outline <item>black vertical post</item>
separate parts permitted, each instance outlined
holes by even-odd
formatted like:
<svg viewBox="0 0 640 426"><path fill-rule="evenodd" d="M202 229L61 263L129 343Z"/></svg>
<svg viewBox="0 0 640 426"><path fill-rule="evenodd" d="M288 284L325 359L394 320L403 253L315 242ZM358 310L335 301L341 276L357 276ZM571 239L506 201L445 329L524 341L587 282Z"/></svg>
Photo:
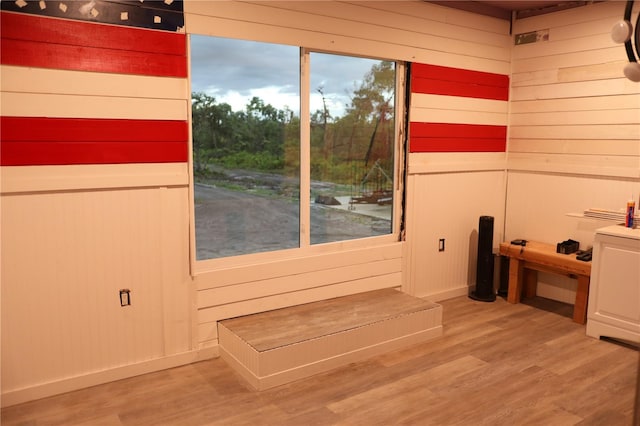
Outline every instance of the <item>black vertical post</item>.
<svg viewBox="0 0 640 426"><path fill-rule="evenodd" d="M499 284L498 295L502 297L507 297L508 295L509 268L510 258L507 256L500 256L500 277Z"/></svg>
<svg viewBox="0 0 640 426"><path fill-rule="evenodd" d="M493 230L494 218L491 216L481 216L479 220L477 264L476 273L476 286L475 291L471 293L469 297L475 300L487 302L493 302L497 298L493 287L494 267L493 244Z"/></svg>

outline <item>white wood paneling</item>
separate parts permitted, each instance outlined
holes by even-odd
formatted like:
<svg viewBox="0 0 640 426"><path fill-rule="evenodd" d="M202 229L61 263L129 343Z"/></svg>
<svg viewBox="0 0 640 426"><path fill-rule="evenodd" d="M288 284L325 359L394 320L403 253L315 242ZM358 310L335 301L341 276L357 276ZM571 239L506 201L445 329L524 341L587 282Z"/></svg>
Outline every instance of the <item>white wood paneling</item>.
<svg viewBox="0 0 640 426"><path fill-rule="evenodd" d="M609 63L624 60L624 48L619 46L600 49L595 49L588 51L573 52L556 55L551 55L545 56L543 60L539 58L520 59L512 62L512 67L513 79L517 81L521 79L519 74L539 71L552 72L558 69L588 66L594 65L594 63ZM593 62L596 57L598 62Z"/></svg>
<svg viewBox="0 0 640 426"><path fill-rule="evenodd" d="M549 99L543 100L539 99L526 101L511 102L511 115L534 112L562 112L585 111L601 111L627 109L637 111L640 106L640 94L630 94L626 95L610 95L605 98L596 96L592 97L580 97L560 99Z"/></svg>
<svg viewBox="0 0 640 426"><path fill-rule="evenodd" d="M187 32L288 44L329 51L435 64L505 74L509 71L509 51L510 39L505 22L498 19L482 17L417 1L352 3L346 4L335 2L265 2L251 3L229 2L185 2L185 19ZM482 27L475 19L485 20L492 24ZM433 18L430 12L441 12L440 19ZM410 19L405 19L409 10L414 10ZM438 22L432 29L430 22Z"/></svg>
<svg viewBox="0 0 640 426"><path fill-rule="evenodd" d="M114 97L129 97L159 99L187 99L189 94L187 80L182 78L161 77L103 73L22 67L7 65L0 65L0 80L3 92L35 93Z"/></svg>
<svg viewBox="0 0 640 426"><path fill-rule="evenodd" d="M507 154L503 152L490 153L414 153L409 156L408 169L408 174L461 173L480 171L502 171L506 170L507 162Z"/></svg>
<svg viewBox="0 0 640 426"><path fill-rule="evenodd" d="M468 25L478 24L476 16L467 15L464 20L457 16L452 19L441 13L449 10L440 6L429 4L416 8L414 2L378 2L356 1L350 4L342 1L339 8L323 8L324 15L342 19L346 16L356 16L360 20L382 28L401 28L408 31L456 40L468 41L478 39L489 45L503 47L510 45L511 41L508 35L508 30L500 31L499 24L496 33L486 26L479 25L475 28ZM318 2L281 2L269 1L270 5L314 13L318 11ZM429 20L429 25L425 25L425 20ZM490 18L486 18L493 23Z"/></svg>
<svg viewBox="0 0 640 426"><path fill-rule="evenodd" d="M411 96L411 108L421 109L420 108L448 110L458 111L481 112L499 114L507 114L509 109L507 102L497 100L473 98L457 96L437 95L433 94L413 93Z"/></svg>
<svg viewBox="0 0 640 426"><path fill-rule="evenodd" d="M2 389L7 392L54 382L191 350L188 261L187 227L175 225L185 222L184 212L187 208L187 188L170 189L141 189L87 192L35 193L2 196L2 360ZM119 289L131 289L132 306L120 307Z"/></svg>
<svg viewBox="0 0 640 426"><path fill-rule="evenodd" d="M508 34L510 24L503 20L475 14L433 4L420 4L418 8L415 1L369 1L355 2L372 9L376 9L407 16L411 16L426 20L448 24L449 28L470 28L503 35ZM455 37L451 33L450 37Z"/></svg>
<svg viewBox="0 0 640 426"><path fill-rule="evenodd" d="M511 126L510 131L511 137L516 138L547 139L555 138L578 139L620 139L637 140L640 135L640 128L634 124L618 124L612 123L600 124L560 125L550 125L546 124L540 125Z"/></svg>
<svg viewBox="0 0 640 426"><path fill-rule="evenodd" d="M551 244L570 239L578 241L583 249L592 245L596 229L613 223L605 221L578 217L586 208L599 208L613 210L623 210L628 199L633 196L637 199L640 192L640 176L631 177L593 176L550 173L535 173L511 171L508 177L505 240L520 238L540 241ZM575 296L575 281L541 273L539 277L540 284L538 294L545 297L572 303ZM636 170L640 170L640 164Z"/></svg>
<svg viewBox="0 0 640 426"><path fill-rule="evenodd" d="M114 188L133 188L167 186L186 186L189 181L186 163L151 163L147 164L119 164L97 165L49 166L8 166L0 167L0 190L1 194L25 192L44 192L74 190L84 190Z"/></svg>
<svg viewBox="0 0 640 426"><path fill-rule="evenodd" d="M637 196L640 191L640 105L639 86L623 77L622 70L627 58L623 46L614 44L610 37L610 27L623 16L624 2L604 2L562 12L516 21L514 33L549 29L549 41L513 48L511 107L508 164L509 169L505 235L506 239L522 238L553 243L571 238L580 242L583 249L591 245L595 228L604 226L607 222L566 216L591 207L615 209L622 207L630 196ZM572 303L575 296L575 281L547 274L539 274L538 292L541 296Z"/></svg>
<svg viewBox="0 0 640 426"><path fill-rule="evenodd" d="M590 5L586 7L574 8L569 9L550 14L541 15L519 20L517 20L514 29L515 34L538 30L548 28L558 28L571 27L575 25L582 25L597 22L605 17L609 17L613 19L612 24L617 20L622 19L625 5L625 1L606 1Z"/></svg>
<svg viewBox="0 0 640 426"><path fill-rule="evenodd" d="M330 285L312 288L255 299L245 299L229 304L200 309L198 315L200 342L200 347L207 347L218 338L216 326L218 320L224 319L291 306L378 289L400 287L402 283L402 274L399 272L391 274L360 279L348 282L340 282Z"/></svg>
<svg viewBox="0 0 640 426"><path fill-rule="evenodd" d="M134 98L128 97L116 97L44 94L2 92L2 108L1 112L3 116L24 116L74 118L97 118L138 119L177 120L187 120L187 100Z"/></svg>
<svg viewBox="0 0 640 426"><path fill-rule="evenodd" d="M611 60L610 62L598 64L580 65L573 65L550 70L524 72L513 75L512 82L513 87L530 86L544 84L548 84L597 80L620 78L624 66L627 62L620 59L619 51Z"/></svg>
<svg viewBox="0 0 640 426"><path fill-rule="evenodd" d="M332 7L325 2L262 2L249 4L236 2L218 2L213 9L205 2L197 2L189 8L190 12L198 14L212 14L219 18L232 19L241 14L244 20L263 23L270 26L340 35L345 37L363 39L391 44L415 46L439 46L447 42L447 51L453 53L509 61L506 36L502 46L480 45L472 40L463 40L451 30L435 35L423 32L417 22L411 27L402 19L387 20L382 32L379 23L368 22L371 16L361 14L362 8L357 9L340 7L335 9L333 13L328 12Z"/></svg>
<svg viewBox="0 0 640 426"><path fill-rule="evenodd" d="M632 82L623 77L621 68L621 75L613 79L563 83L549 84L519 87L514 87L512 90L511 101L515 103L519 101L546 99L577 98L629 95L637 95L638 91L637 83Z"/></svg>
<svg viewBox="0 0 640 426"><path fill-rule="evenodd" d="M195 279L198 292L197 303L201 344L216 338L215 321L228 318L332 297L381 288L402 286L402 261L403 243L396 243L330 253L320 253L293 259L274 260L264 263L234 267L197 275Z"/></svg>
<svg viewBox="0 0 640 426"><path fill-rule="evenodd" d="M550 41L543 41L535 43L525 44L519 45L514 48L512 60L532 58L543 58L547 56L560 55L577 52L587 51L591 51L595 49L603 49L618 46L611 38L608 33L586 36L586 37L557 41L552 41L552 33L550 30Z"/></svg>
<svg viewBox="0 0 640 426"><path fill-rule="evenodd" d="M209 359L219 356L218 346L214 346L149 360L101 371L74 377L60 381L52 382L12 391L2 392L2 407L9 406L68 392L149 373L155 372Z"/></svg>
<svg viewBox="0 0 640 426"><path fill-rule="evenodd" d="M478 227L479 217L485 215L494 217L493 244L496 248L503 239L504 208L505 198L505 171L489 171L487 172L449 173L410 175L408 182L408 194L412 201L407 213L407 244L410 248L413 261L408 272L410 281L408 285L414 295L421 297L429 297L445 294L466 294L471 286L475 285ZM445 249L442 253L438 251L439 242L441 238L445 239Z"/></svg>
<svg viewBox="0 0 640 426"><path fill-rule="evenodd" d="M188 163L162 163L157 164L113 164L42 166L4 166L0 168L2 319L2 404L6 405L197 360L200 355L194 350L195 289L189 273L189 190ZM187 121L189 106L189 84L186 78L158 77L0 65L0 114L4 117L37 117ZM131 289L132 306L120 307L119 289Z"/></svg>
<svg viewBox="0 0 640 426"><path fill-rule="evenodd" d="M636 157L640 156L640 143L636 140L593 139L589 140L585 139L516 139L512 138L510 141L510 158L515 159L515 153L548 154L571 154L594 155L604 155L629 156Z"/></svg>
<svg viewBox="0 0 640 426"><path fill-rule="evenodd" d="M539 126L580 125L636 125L640 124L640 111L633 109L626 109L616 110L612 109L605 112L599 111L569 111L559 114L556 112L540 112L532 113L512 114L510 121L512 126ZM616 135L605 128L604 131L612 137ZM534 137L534 135L529 136Z"/></svg>
<svg viewBox="0 0 640 426"><path fill-rule="evenodd" d="M326 268L320 272L313 272L270 279L263 279L253 282L204 290L198 293L198 308L217 306L235 302L246 298L250 294L252 299L264 297L271 295L291 292L304 289L313 288L345 282L352 282L367 277L375 277L401 272L401 258L390 259L390 260L331 268Z"/></svg>
<svg viewBox="0 0 640 426"><path fill-rule="evenodd" d="M322 271L328 269L346 267L353 265L375 263L401 257L401 247L396 241L390 243L379 243L375 245L362 245L358 248L353 248L329 251L317 251L313 254L303 255L292 258L274 258L273 256L260 262L242 263L240 258L236 258L237 263L231 261L227 262L229 266L217 268L207 273L199 273L195 278L196 285L199 290L242 284L260 280L275 279L290 276L297 276Z"/></svg>
<svg viewBox="0 0 640 426"><path fill-rule="evenodd" d="M434 108L412 108L410 114L412 121L421 122L450 123L473 124L507 126L507 114L503 113L484 112L472 111L463 111L465 112L438 109Z"/></svg>
<svg viewBox="0 0 640 426"><path fill-rule="evenodd" d="M634 156L620 155L596 155L592 154L584 155L559 154L555 152L551 154L547 153L541 154L527 152L529 153L509 153L509 170L539 172L562 173L580 175L590 175L604 177L633 178L640 179L640 158Z"/></svg>
<svg viewBox="0 0 640 426"><path fill-rule="evenodd" d="M514 33L520 33L542 29L549 29L549 41L545 41L513 47L513 73L509 123L508 168L512 170L625 178L637 178L640 172L640 85L623 77L622 70L627 59L623 46L614 44L610 36L610 30L614 23L622 18L625 2L603 2L565 11L518 20L514 24Z"/></svg>
<svg viewBox="0 0 640 426"><path fill-rule="evenodd" d="M419 1L365 2L338 2L311 1L303 2L185 2L185 23L189 33L280 43L336 53L418 62L503 74L508 74L511 42L508 23L494 18L483 17ZM281 259L271 254L251 255L244 259L214 260L197 267L195 280L198 291L198 331L200 347L215 345L217 337L216 320L369 290L388 287L407 287L403 276L405 272L404 243L375 238L357 245L343 244L300 252L291 259L292 253L282 253ZM451 122L451 116L466 117L462 122L497 123L505 125L507 121L507 103L473 99L464 102L448 97L420 95L414 114L439 115ZM433 157L436 164L429 163L430 170L457 169L461 164L468 169L505 167L505 153L494 155L481 154L471 159L469 155ZM425 167L418 161L417 169Z"/></svg>

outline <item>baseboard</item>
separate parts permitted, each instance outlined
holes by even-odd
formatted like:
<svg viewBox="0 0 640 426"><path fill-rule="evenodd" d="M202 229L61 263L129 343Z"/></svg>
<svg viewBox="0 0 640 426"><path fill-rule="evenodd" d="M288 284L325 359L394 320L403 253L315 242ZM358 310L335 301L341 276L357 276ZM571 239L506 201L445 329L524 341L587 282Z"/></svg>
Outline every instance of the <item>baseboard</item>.
<svg viewBox="0 0 640 426"><path fill-rule="evenodd" d="M1 398L1 406L6 407L51 396L123 379L179 366L209 359L219 356L219 346L214 346L164 357L106 370L97 371L82 375L37 385L12 391L3 392Z"/></svg>
<svg viewBox="0 0 640 426"><path fill-rule="evenodd" d="M435 293L431 293L424 295L416 295L422 299L438 303L437 302L461 296L468 296L472 288L466 285L459 287L440 292Z"/></svg>

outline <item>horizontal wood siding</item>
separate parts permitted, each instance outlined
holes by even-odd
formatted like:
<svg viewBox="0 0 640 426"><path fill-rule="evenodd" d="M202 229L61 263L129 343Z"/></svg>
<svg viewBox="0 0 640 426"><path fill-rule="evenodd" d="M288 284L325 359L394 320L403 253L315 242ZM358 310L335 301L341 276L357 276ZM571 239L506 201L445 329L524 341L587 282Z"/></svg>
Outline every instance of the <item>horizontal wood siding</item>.
<svg viewBox="0 0 640 426"><path fill-rule="evenodd" d="M549 40L513 47L513 73L509 149L509 169L522 170L640 178L640 86L624 77L622 71L626 61L624 46L612 42L610 34L611 26L623 17L625 2L605 2L571 10L515 21L514 33L549 29ZM636 9L633 20L638 13Z"/></svg>
<svg viewBox="0 0 640 426"><path fill-rule="evenodd" d="M514 34L549 29L549 40L513 47L513 65L508 162L509 169L505 235L506 239L523 238L554 244L568 239L579 241L582 249L592 245L595 230L611 223L580 217L583 211L590 208L622 210L630 197L638 198L640 191L640 84L629 81L623 74L623 68L627 61L624 46L613 42L610 35L612 26L623 17L625 2L611 1L597 3L561 12L519 20L514 23ZM540 273L538 291L541 296L572 303L575 297L575 280ZM635 7L633 23L640 11Z"/></svg>
<svg viewBox="0 0 640 426"><path fill-rule="evenodd" d="M411 67L410 142L410 153L457 152L502 152L506 151L507 119L507 102L509 98L509 77L506 75L415 63ZM475 102L476 98L488 102Z"/></svg>
<svg viewBox="0 0 640 426"><path fill-rule="evenodd" d="M402 243L393 243L374 247L367 247L334 253L309 255L299 258L222 269L196 276L196 286L198 290L198 314L200 329L204 334L200 334L200 339L204 343L208 340L217 338L216 321L227 318L309 302L368 290L402 286Z"/></svg>
<svg viewBox="0 0 640 426"><path fill-rule="evenodd" d="M5 166L71 164L90 164L187 162L187 121L152 120L51 118L19 117L0 117L0 133L2 141L0 148L0 165Z"/></svg>
<svg viewBox="0 0 640 426"><path fill-rule="evenodd" d="M189 33L253 40L299 46L322 51L427 64L418 86L436 71L441 81L432 91L422 89L411 97L411 118L421 130L438 130L440 137L448 138L454 129L453 144L458 151L466 144L468 135L487 131L496 141L472 142L464 151L499 151L503 152L478 152L475 160L459 158L451 162L453 153L443 153L428 164L411 154L409 158L416 171L433 170L452 167L481 168L504 166L504 151L511 41L508 22L419 1L359 1L337 2L314 1L302 2L271 1L267 2L185 2L185 26ZM201 270L197 276L200 344L204 346L217 344L216 320L379 288L401 286L411 293L406 265L424 264L426 243L413 238L416 249L409 259L406 245L398 242L371 243L357 248L330 249L289 260L260 259L252 263L230 261L226 266L219 262L208 272ZM416 216L406 222L408 227L437 228L440 222L425 222ZM460 281L442 283L459 291ZM421 198L425 187L415 188L416 197ZM479 76L487 83L482 88L476 85ZM454 82L445 74L454 70ZM420 292L425 294L430 291L421 287ZM409 198L409 208L415 201ZM450 249L457 252L461 247Z"/></svg>
<svg viewBox="0 0 640 426"><path fill-rule="evenodd" d="M181 34L23 14L0 11L0 85L2 104L0 123L1 246L2 316L2 404L12 404L171 365L175 362L189 362L197 340L192 321L195 317L194 290L189 272L189 214L188 123L189 93L187 75L186 34ZM120 307L119 290L130 289L131 306ZM96 7L103 11L114 2L96 2ZM39 8L39 2L29 2L24 9ZM81 3L67 2L70 13ZM57 7L59 2L46 2L47 8Z"/></svg>
<svg viewBox="0 0 640 426"><path fill-rule="evenodd" d="M98 190L120 188L134 188L187 186L189 181L188 167L187 163L136 163L134 164L102 164L62 166L58 165L44 166L40 165L36 166L4 167L0 170L0 189L3 194L37 192L48 192L78 190Z"/></svg>
<svg viewBox="0 0 640 426"><path fill-rule="evenodd" d="M480 216L494 216L494 230L492 246L495 250L503 239L505 188L505 174L503 170L490 171L478 170L461 173L436 173L410 174L408 182L408 197L412 201L408 208L407 215L408 229L406 242L411 262L409 266L410 282L412 293L435 301L461 295L467 295L476 283L476 265L478 242L478 225ZM445 239L444 251L439 251L439 239Z"/></svg>
<svg viewBox="0 0 640 426"><path fill-rule="evenodd" d="M1 128L3 142L0 154L0 166L188 162L187 83L186 35L176 33L68 20L2 11L0 15L2 30L1 39L2 89L3 103Z"/></svg>
<svg viewBox="0 0 640 426"><path fill-rule="evenodd" d="M184 6L186 27L189 32L286 44L336 52L439 65L464 69L505 74L509 73L509 23L501 20L485 17L415 0L411 1L380 1L332 2L320 1L298 2L277 1L261 2L186 2Z"/></svg>
<svg viewBox="0 0 640 426"><path fill-rule="evenodd" d="M506 145L506 126L448 123L428 123L412 122L410 126L411 144L411 152L503 152Z"/></svg>
<svg viewBox="0 0 640 426"><path fill-rule="evenodd" d="M500 100L508 101L509 77L505 75L459 69L448 67L421 64L415 63L411 70L411 87L412 93L420 93Z"/></svg>
<svg viewBox="0 0 640 426"><path fill-rule="evenodd" d="M0 56L3 64L73 70L178 77L186 78L187 74L185 34L156 31L59 19L7 12L2 12L0 22L2 28Z"/></svg>
<svg viewBox="0 0 640 426"><path fill-rule="evenodd" d="M2 304L2 392L10 393L93 374L190 351L192 347L191 308L192 291L188 268L188 248L187 187L173 189L163 188L11 194L2 196L1 238ZM131 290L131 306L120 307L119 289Z"/></svg>

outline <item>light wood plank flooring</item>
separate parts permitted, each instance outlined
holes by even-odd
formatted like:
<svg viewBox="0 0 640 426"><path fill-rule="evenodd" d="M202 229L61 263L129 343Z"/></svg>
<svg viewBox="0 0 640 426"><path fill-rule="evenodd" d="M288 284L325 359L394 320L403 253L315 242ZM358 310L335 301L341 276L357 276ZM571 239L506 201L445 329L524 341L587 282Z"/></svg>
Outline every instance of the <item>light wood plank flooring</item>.
<svg viewBox="0 0 640 426"><path fill-rule="evenodd" d="M138 377L2 409L2 425L309 425L386 425L395 424L442 425L632 425L639 357L636 348L586 337L584 327L571 320L572 307L538 298L528 304L510 305L500 298L494 303L482 303L462 297L442 302L444 310L444 335L436 340L376 357L303 380L261 392L252 391L220 358Z"/></svg>

